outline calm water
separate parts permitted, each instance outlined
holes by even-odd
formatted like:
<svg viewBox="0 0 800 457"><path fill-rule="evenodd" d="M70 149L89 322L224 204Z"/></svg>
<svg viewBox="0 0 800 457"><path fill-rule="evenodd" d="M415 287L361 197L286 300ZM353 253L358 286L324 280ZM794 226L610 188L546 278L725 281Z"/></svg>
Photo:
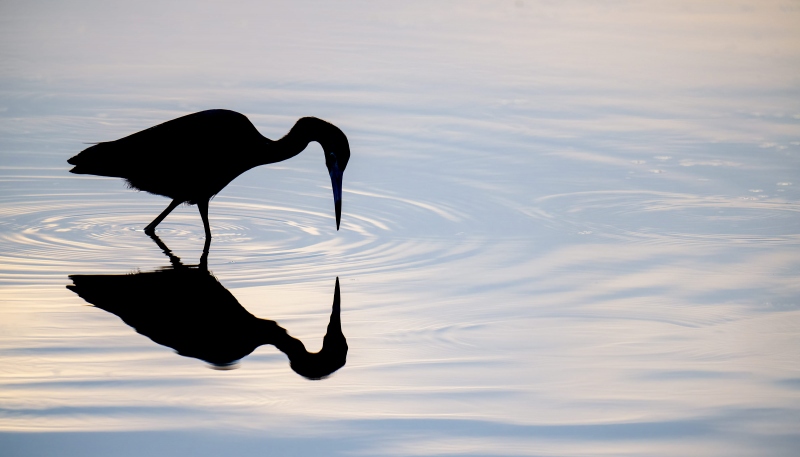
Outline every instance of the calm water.
<svg viewBox="0 0 800 457"><path fill-rule="evenodd" d="M351 2L339 10L334 2L242 2L234 7L211 2L2 2L0 18L0 445L3 455L475 455L630 455L667 456L796 455L800 442L800 4L792 1L555 2L519 1L478 2ZM219 282L253 315L275 321L313 351L319 350L328 323L335 277L341 278L342 328L349 345L347 364L327 379L312 382L291 371L285 354L265 345L223 372L151 341L105 310L90 306L67 288L69 275L150 272L171 262L141 229L169 203L164 198L128 190L119 179L71 175L66 160L93 142L115 139L181 115L208 108L229 108L246 114L266 137L279 138L300 116L315 115L335 123L348 134L353 155L344 177L343 228L336 232L330 186L318 144L287 162L248 171L212 201L209 215L214 236L207 265ZM159 226L158 235L185 264L198 263L205 237L196 207L180 207Z"/></svg>

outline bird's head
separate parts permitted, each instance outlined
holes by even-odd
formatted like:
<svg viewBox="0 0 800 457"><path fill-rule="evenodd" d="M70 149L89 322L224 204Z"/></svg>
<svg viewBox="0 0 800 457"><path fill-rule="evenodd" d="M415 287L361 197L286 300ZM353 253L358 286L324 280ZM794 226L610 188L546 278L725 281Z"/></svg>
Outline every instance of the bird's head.
<svg viewBox="0 0 800 457"><path fill-rule="evenodd" d="M335 286L334 297L331 315L321 350L316 353L308 353L300 342L302 349L292 353L286 352L290 359L290 366L298 374L312 380L324 379L345 365L348 347L341 325L341 305L339 279L337 276Z"/></svg>
<svg viewBox="0 0 800 457"><path fill-rule="evenodd" d="M323 120L316 118L303 118L299 122L305 124L305 129L309 132L311 137L321 145L325 155L326 166L329 172L334 196L336 221L337 230L339 229L341 216L342 196L342 185L343 173L348 163L350 156L350 149L348 140L344 133L337 127Z"/></svg>

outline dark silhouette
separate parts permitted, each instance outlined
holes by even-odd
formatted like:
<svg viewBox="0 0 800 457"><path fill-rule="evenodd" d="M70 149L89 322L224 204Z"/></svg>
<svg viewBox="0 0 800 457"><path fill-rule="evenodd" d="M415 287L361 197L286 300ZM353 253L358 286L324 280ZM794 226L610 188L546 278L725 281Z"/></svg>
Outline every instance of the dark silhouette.
<svg viewBox="0 0 800 457"><path fill-rule="evenodd" d="M332 311L322 348L318 353L309 353L301 341L291 336L274 321L257 318L244 309L230 292L204 267L204 259L199 266L184 266L158 238L153 238L171 258L172 266L155 271L121 275L69 275L74 284L66 286L89 303L119 317L139 333L162 345L175 349L180 355L201 359L221 369L234 367L236 362L264 344L271 344L287 355L292 369L308 379L323 379L345 365L348 346L341 329L339 279L336 279Z"/></svg>
<svg viewBox="0 0 800 457"><path fill-rule="evenodd" d="M207 110L174 119L115 141L97 143L68 160L73 166L71 173L125 178L129 187L172 198L170 205L144 229L146 233L153 234L157 225L181 203L197 204L204 226L206 237L211 238L208 216L209 201L237 176L254 167L286 160L302 152L310 142L315 141L322 145L333 188L337 231L341 216L342 177L350 156L349 143L343 132L332 124L314 117L305 117L298 120L286 136L276 141L268 139L260 134L246 116L230 110Z"/></svg>

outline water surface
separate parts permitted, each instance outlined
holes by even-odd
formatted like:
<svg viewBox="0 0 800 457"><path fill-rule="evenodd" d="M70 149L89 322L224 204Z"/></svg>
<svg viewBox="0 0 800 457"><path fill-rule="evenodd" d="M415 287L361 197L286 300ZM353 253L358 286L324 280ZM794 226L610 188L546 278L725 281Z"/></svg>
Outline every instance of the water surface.
<svg viewBox="0 0 800 457"><path fill-rule="evenodd" d="M235 6L189 2L3 2L0 36L0 445L8 455L287 455L794 455L800 444L800 121L800 7L794 2L515 2L388 3L242 2ZM69 275L150 272L170 265L170 260L142 230L169 202L161 197L131 191L118 179L71 175L66 160L91 142L112 140L187 113L213 107L241 111L270 139L284 135L298 117L312 115L334 122L348 135L353 155L345 173L342 226L337 233L322 150L315 144L290 161L250 170L211 201L209 270L249 313L275 321L314 352L322 346L335 278L341 278L342 328L349 346L347 364L325 380L309 381L293 372L284 353L262 345L230 371L211 370L204 361L178 355L69 291ZM180 207L159 226L158 235L185 264L199 263L205 236L196 207Z"/></svg>

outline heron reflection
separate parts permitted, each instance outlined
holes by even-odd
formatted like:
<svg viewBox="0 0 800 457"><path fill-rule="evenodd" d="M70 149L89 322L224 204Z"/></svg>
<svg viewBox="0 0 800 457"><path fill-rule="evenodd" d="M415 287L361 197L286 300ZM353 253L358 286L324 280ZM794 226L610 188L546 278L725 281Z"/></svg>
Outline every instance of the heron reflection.
<svg viewBox="0 0 800 457"><path fill-rule="evenodd" d="M345 365L348 347L341 329L339 280L336 278L332 311L321 351L309 353L301 341L291 336L274 321L257 318L242 307L236 299L207 269L207 247L199 265L184 265L156 236L152 237L170 258L172 265L155 271L113 275L69 275L74 284L66 286L89 303L119 317L139 333L162 345L174 349L178 354L203 360L221 369L234 367L236 362L251 353L259 346L271 344L288 356L291 368L297 373L309 379L323 379Z"/></svg>

